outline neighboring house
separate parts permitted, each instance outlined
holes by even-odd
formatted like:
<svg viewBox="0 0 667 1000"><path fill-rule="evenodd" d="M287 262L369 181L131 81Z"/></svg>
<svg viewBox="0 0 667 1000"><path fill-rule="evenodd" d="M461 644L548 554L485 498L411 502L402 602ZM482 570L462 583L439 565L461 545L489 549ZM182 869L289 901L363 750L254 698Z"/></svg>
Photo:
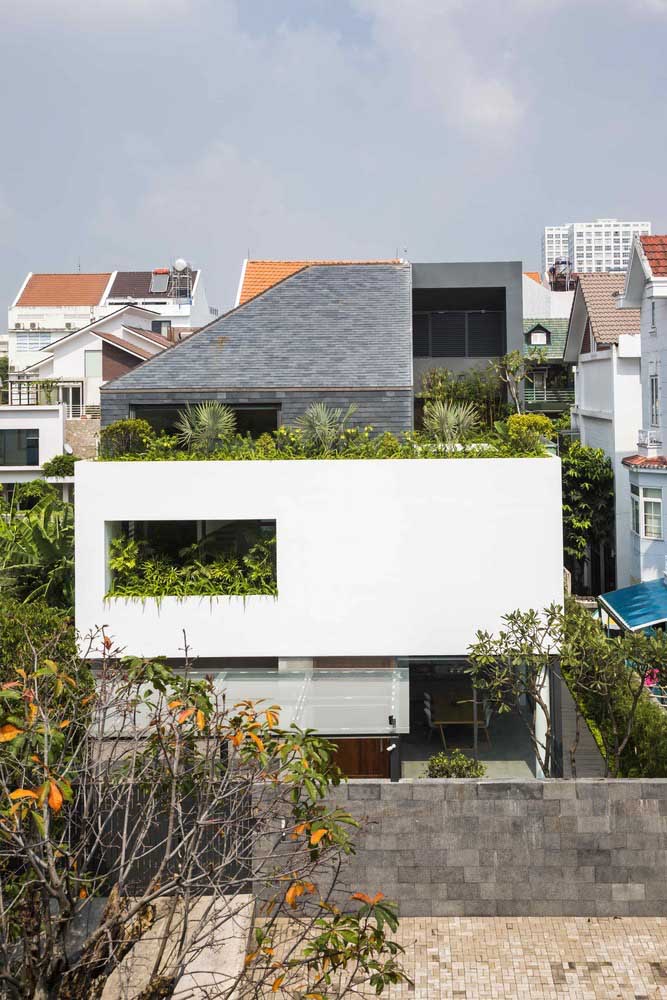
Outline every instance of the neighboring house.
<svg viewBox="0 0 667 1000"><path fill-rule="evenodd" d="M559 226L545 227L542 246L543 272L548 273L558 260L568 260L572 271L577 273L617 271L625 272L630 255L633 237L640 234L651 234L651 222L627 222L609 218L588 222L571 223Z"/></svg>
<svg viewBox="0 0 667 1000"><path fill-rule="evenodd" d="M47 461L63 453L65 446L65 408L62 404L0 406L0 483L4 486L26 482L43 476L42 466Z"/></svg>
<svg viewBox="0 0 667 1000"><path fill-rule="evenodd" d="M575 401L571 413L572 427L583 445L602 449L611 460L614 468L615 494L615 578L617 586L626 586L633 576L631 544L627 526L630 512L627 471L622 460L635 449L637 425L641 412L639 310L618 309L625 278L621 273L593 273L579 275L569 322L564 357L566 364L575 366ZM589 584L596 592L614 587L614 553L602 553L591 560Z"/></svg>
<svg viewBox="0 0 667 1000"><path fill-rule="evenodd" d="M627 475L625 487L628 511L626 529L631 540L631 582L636 583L661 579L666 569L667 546L665 540L664 500L667 485L667 381L667 235L640 238L635 240L622 300L623 311L641 315L641 408L634 418L630 431L636 444L631 455L623 460Z"/></svg>
<svg viewBox="0 0 667 1000"><path fill-rule="evenodd" d="M538 275L534 273L523 273L523 313L524 353L529 354L539 348L546 356L546 363L535 369L526 383L524 391L526 410L530 412L542 412L555 416L568 409L574 400L574 384L570 365L565 364L564 351L570 312L575 291L555 291L541 283Z"/></svg>
<svg viewBox="0 0 667 1000"><path fill-rule="evenodd" d="M44 350L54 341L116 311L123 305L131 304L150 309L154 313L152 327L157 332L178 339L210 321L218 312L208 306L200 270L192 270L184 261L177 261L172 267L136 272L117 271L92 274L28 274L8 311L9 371L20 371L44 358Z"/></svg>
<svg viewBox="0 0 667 1000"><path fill-rule="evenodd" d="M134 306L125 306L85 327L67 334L49 345L42 359L24 370L10 374L8 384L8 405L0 408L0 434L6 430L8 437L29 435L27 440L39 440L39 462L35 445L31 450L26 443L26 463L30 468L15 480L11 469L1 470L5 482L40 477L43 462L63 452L64 445L80 457L94 457L100 424L100 387L105 381L118 377L173 344L170 340L151 329L156 313ZM53 411L58 413L62 433L56 434L50 431ZM43 411L39 427L35 422Z"/></svg>

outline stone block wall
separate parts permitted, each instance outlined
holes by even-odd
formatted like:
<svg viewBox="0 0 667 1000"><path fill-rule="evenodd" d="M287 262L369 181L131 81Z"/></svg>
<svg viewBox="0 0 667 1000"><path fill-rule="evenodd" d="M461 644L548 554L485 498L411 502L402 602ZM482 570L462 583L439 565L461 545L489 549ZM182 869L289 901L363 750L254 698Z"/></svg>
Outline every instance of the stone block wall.
<svg viewBox="0 0 667 1000"><path fill-rule="evenodd" d="M92 459L96 457L97 451L97 442L100 430L100 419L88 416L84 416L80 418L66 420L65 433L65 441L72 447L74 455L84 459Z"/></svg>
<svg viewBox="0 0 667 1000"><path fill-rule="evenodd" d="M515 916L571 915L584 916L667 915L667 780L589 780L511 781L426 779L411 781L354 780L332 792L333 799L363 822L356 836L357 854L348 861L342 879L346 891L382 892L398 902L402 916L510 915Z"/></svg>

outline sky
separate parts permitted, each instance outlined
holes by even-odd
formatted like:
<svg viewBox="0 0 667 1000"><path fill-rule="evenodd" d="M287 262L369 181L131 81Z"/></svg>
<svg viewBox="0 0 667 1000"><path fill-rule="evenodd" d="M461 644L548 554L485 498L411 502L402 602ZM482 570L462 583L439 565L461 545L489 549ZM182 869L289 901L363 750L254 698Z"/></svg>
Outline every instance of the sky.
<svg viewBox="0 0 667 1000"><path fill-rule="evenodd" d="M223 309L232 306L243 258L370 258L404 256L411 260L523 260L525 269L539 269L542 227L603 216L652 221L654 232L667 232L667 59L667 0L248 0L0 0L0 108L5 138L0 164L0 297L9 305L27 271L104 271L164 267L180 255L203 269L209 302Z"/></svg>

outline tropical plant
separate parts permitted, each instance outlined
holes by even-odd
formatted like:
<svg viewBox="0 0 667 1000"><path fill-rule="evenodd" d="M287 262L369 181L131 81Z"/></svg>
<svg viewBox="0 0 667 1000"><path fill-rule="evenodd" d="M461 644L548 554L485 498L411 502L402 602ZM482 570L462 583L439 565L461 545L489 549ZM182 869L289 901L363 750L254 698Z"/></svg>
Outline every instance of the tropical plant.
<svg viewBox="0 0 667 1000"><path fill-rule="evenodd" d="M508 455L519 456L541 456L545 454L544 440L551 441L555 435L555 429L552 421L545 414L533 413L528 414L518 413L513 413L503 422L496 422L495 430Z"/></svg>
<svg viewBox="0 0 667 1000"><path fill-rule="evenodd" d="M3 593L0 602L0 685L15 681L16 676L15 667L36 655L40 661L47 655L68 662L76 657L76 645L72 617L69 610L54 607L41 597L26 602Z"/></svg>
<svg viewBox="0 0 667 1000"><path fill-rule="evenodd" d="M574 590L578 593L583 593L584 567L595 551L612 543L614 536L615 504L614 495L614 475L612 463L602 450L581 445L578 441L574 441L561 456L564 548L566 566L572 572Z"/></svg>
<svg viewBox="0 0 667 1000"><path fill-rule="evenodd" d="M64 453L56 456L42 465L43 471L45 477L50 478L68 478L74 476L74 466L76 462L80 460L77 455Z"/></svg>
<svg viewBox="0 0 667 1000"><path fill-rule="evenodd" d="M185 410L180 411L176 426L178 442L191 451L211 454L234 435L236 428L236 415L231 407L212 399L192 406L188 404Z"/></svg>
<svg viewBox="0 0 667 1000"><path fill-rule="evenodd" d="M151 554L146 544L123 535L111 541L109 565L113 575L108 597L128 597L141 598L171 596L273 595L277 594L275 554L275 537L257 542L243 555L231 553L206 557L196 545L184 551L182 561L176 562L163 555Z"/></svg>
<svg viewBox="0 0 667 1000"><path fill-rule="evenodd" d="M517 350L512 351L505 355L496 362L489 363L496 375L506 385L512 403L517 414L522 412L522 387L525 382L531 380L531 375L535 368L545 364L547 360L547 353L545 348L531 348L527 353Z"/></svg>
<svg viewBox="0 0 667 1000"><path fill-rule="evenodd" d="M356 411L356 406L352 403L344 413L342 409L329 407L324 403L318 402L310 405L304 413L297 420L297 426L301 432L304 443L309 447L327 453L339 449L343 443L347 423Z"/></svg>
<svg viewBox="0 0 667 1000"><path fill-rule="evenodd" d="M461 372L454 372L445 368L438 368L427 371L422 378L422 396L424 401L463 402L472 403L477 410L484 425L490 428L502 415L506 408L503 398L503 383L492 366L488 365L485 369L475 368Z"/></svg>
<svg viewBox="0 0 667 1000"><path fill-rule="evenodd" d="M440 752L430 757L427 763L427 778L479 778L485 776L486 768L482 762L466 756L462 751L456 749L449 752Z"/></svg>
<svg viewBox="0 0 667 1000"><path fill-rule="evenodd" d="M58 492L53 484L48 483L43 479L35 479L27 482L16 484L13 495L12 500L14 507L24 511L32 508L38 503L45 498L58 498Z"/></svg>
<svg viewBox="0 0 667 1000"><path fill-rule="evenodd" d="M74 600L74 518L72 505L46 495L31 509L23 511L12 505L8 514L0 519L0 593L13 595L29 601L41 596L57 607L72 607Z"/></svg>
<svg viewBox="0 0 667 1000"><path fill-rule="evenodd" d="M128 455L143 456L155 439L155 433L149 423L142 419L129 418L116 421L103 428L100 433L99 446L100 457L111 461Z"/></svg>
<svg viewBox="0 0 667 1000"><path fill-rule="evenodd" d="M103 634L92 637L82 659L55 660L48 649L26 646L0 699L0 974L3 994L19 1000L70 1000L74 997L137 996L150 1000L184 994L188 969L193 967L207 997L227 1000L239 996L325 997L330 1000L382 992L388 985L410 982L400 964L401 947L392 939L398 923L394 905L382 896L344 890L339 875L346 858L355 852L352 832L360 824L331 800L342 775L333 762L335 747L312 731L281 727L279 706L245 701L231 706L211 679L194 679L188 659L179 673L162 661L120 660L111 640ZM225 948L254 915L250 891L258 903L244 961L222 977L205 958ZM144 940L151 949L150 964L134 958ZM85 663L89 657L96 661L95 677Z"/></svg>
<svg viewBox="0 0 667 1000"><path fill-rule="evenodd" d="M470 438L479 425L479 418L476 408L470 403L435 400L427 403L424 409L424 416L423 420L425 432L448 451L463 443Z"/></svg>

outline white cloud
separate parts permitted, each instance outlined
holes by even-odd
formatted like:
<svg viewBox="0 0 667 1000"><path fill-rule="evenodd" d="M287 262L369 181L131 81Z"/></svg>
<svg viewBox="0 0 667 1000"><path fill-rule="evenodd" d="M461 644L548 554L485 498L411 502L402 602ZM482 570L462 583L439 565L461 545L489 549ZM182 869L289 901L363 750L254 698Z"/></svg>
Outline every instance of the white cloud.
<svg viewBox="0 0 667 1000"><path fill-rule="evenodd" d="M2 4L2 16L4 20L28 26L37 27L46 23L62 24L70 28L90 29L96 27L126 30L131 26L147 24L163 23L166 18L186 17L200 4L202 0L19 0L21 2ZM223 6L227 0L218 0Z"/></svg>

